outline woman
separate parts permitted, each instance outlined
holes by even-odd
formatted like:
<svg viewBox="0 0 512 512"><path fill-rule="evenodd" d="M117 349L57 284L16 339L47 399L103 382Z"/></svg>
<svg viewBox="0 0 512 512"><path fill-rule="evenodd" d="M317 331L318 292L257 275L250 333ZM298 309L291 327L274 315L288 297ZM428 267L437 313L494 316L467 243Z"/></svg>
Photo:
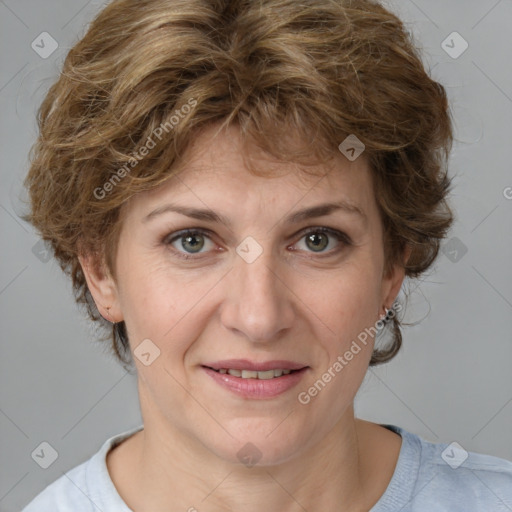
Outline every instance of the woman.
<svg viewBox="0 0 512 512"><path fill-rule="evenodd" d="M430 268L453 219L446 198L451 184L445 167L453 135L444 87L430 79L401 21L377 3L366 0L287 1L115 0L102 11L67 56L62 74L41 105L39 137L27 181L33 207L29 218L51 244L62 267L71 277L78 302L86 305L93 321L112 323L112 348L122 364L136 369L143 426L108 439L92 458L58 479L25 508L26 512L49 510L155 511L296 510L357 511L507 510L512 507L512 462L466 451L456 446L430 443L395 425L379 425L354 418L353 400L369 366L389 361L401 347L398 294L405 277L416 278ZM384 346L374 344L383 329L392 337Z"/></svg>

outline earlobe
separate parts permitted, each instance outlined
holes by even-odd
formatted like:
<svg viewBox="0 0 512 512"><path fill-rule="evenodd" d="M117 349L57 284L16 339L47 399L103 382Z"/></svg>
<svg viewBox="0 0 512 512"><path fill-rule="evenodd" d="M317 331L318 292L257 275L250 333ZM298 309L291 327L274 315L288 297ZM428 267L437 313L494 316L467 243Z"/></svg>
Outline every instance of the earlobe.
<svg viewBox="0 0 512 512"><path fill-rule="evenodd" d="M123 319L119 304L117 286L114 279L104 263L99 261L97 257L90 255L80 255L78 258L89 290L101 315L108 321L112 323L120 322Z"/></svg>
<svg viewBox="0 0 512 512"><path fill-rule="evenodd" d="M396 264L389 278L387 289L384 293L382 301L382 306L386 309L390 309L392 306L400 290L406 274L405 267L408 261L412 251L412 248L408 243L404 249L402 262Z"/></svg>

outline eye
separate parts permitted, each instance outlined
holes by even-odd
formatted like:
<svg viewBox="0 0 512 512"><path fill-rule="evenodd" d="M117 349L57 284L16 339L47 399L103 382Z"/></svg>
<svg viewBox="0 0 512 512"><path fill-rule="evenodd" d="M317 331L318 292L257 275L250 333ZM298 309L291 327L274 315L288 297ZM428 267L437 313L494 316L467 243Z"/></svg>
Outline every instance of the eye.
<svg viewBox="0 0 512 512"><path fill-rule="evenodd" d="M343 232L329 228L323 227L317 227L302 233L301 241L304 240L304 244L307 252L320 253L326 253L330 254L339 252L344 246L351 244L350 238ZM329 246L331 250L326 250Z"/></svg>
<svg viewBox="0 0 512 512"><path fill-rule="evenodd" d="M185 259L189 259L202 256L195 256L207 253L215 248L215 245L211 238L211 234L208 230L200 229L186 229L169 235L163 239L163 243L167 246L172 246L174 252L177 256ZM331 228L323 227L315 227L302 232L300 241L304 240L305 249L301 247L298 249L310 253L325 254L326 256L338 253L346 246L351 245L351 240L345 233ZM293 245L288 247L295 250Z"/></svg>
<svg viewBox="0 0 512 512"><path fill-rule="evenodd" d="M215 247L215 246L208 235L208 233L202 230L185 230L177 233L174 233L165 239L164 242L167 245L171 245L176 251L179 256L186 258L193 257L194 254L199 254L203 252L207 252ZM202 251L203 247L207 250Z"/></svg>

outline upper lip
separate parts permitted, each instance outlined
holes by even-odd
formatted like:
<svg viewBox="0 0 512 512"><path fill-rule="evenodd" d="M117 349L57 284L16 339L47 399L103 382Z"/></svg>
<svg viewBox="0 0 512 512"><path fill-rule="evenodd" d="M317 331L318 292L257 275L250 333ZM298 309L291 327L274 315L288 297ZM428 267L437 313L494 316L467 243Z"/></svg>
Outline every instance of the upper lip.
<svg viewBox="0 0 512 512"><path fill-rule="evenodd" d="M280 369L287 370L298 370L306 367L308 365L286 360L277 360L262 362L256 362L245 359L230 359L228 360L222 360L204 364L202 365L216 370L223 369L231 369L257 371L264 371Z"/></svg>

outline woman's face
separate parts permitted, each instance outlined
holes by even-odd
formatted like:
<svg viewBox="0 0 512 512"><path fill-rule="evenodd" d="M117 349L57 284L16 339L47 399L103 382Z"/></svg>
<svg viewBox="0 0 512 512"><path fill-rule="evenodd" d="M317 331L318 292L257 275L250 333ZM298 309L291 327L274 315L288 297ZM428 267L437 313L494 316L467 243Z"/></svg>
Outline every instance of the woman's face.
<svg viewBox="0 0 512 512"><path fill-rule="evenodd" d="M374 326L385 306L390 307L400 287L404 275L398 268L393 275L384 277L383 232L364 155L351 163L339 152L334 167L315 167L320 176L300 174L297 165L253 157L255 165L281 171L271 178L251 175L244 164L244 151L234 127L212 139L213 128L200 134L191 150L186 168L158 189L134 196L125 209L117 254L112 315L125 321L138 373L143 423L183 434L183 439L203 446L226 461L240 462L239 450L249 442L257 448L261 463L281 463L324 438L338 423L347 421L355 394L365 376L372 350L372 338L363 344L357 335ZM245 373L246 378L214 371L207 366L251 370L251 363L267 370L254 379L255 374ZM293 369L303 369L270 379L269 369ZM317 383L316 393L307 391L323 376L323 387Z"/></svg>

